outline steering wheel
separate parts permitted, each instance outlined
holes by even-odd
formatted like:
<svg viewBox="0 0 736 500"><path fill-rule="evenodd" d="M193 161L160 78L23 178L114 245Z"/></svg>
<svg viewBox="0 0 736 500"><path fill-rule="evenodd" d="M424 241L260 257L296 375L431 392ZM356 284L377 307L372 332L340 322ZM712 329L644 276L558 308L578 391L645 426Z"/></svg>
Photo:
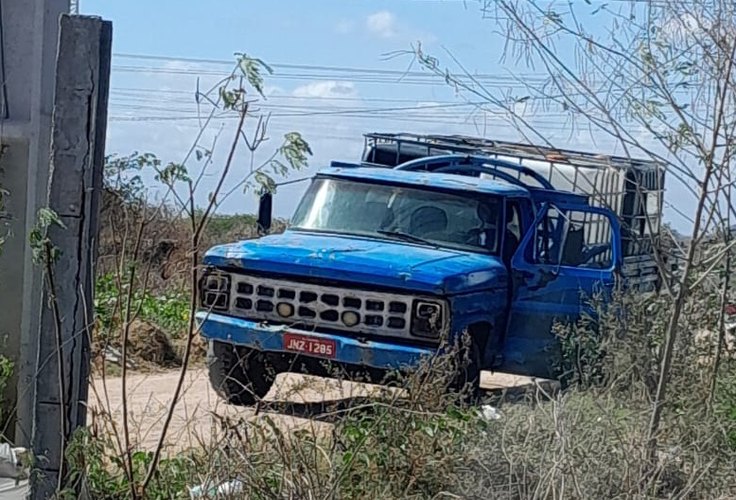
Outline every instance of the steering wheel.
<svg viewBox="0 0 736 500"><path fill-rule="evenodd" d="M493 235L496 231L496 226L488 225L484 227L479 227L473 228L463 233L464 235L463 243L468 245L477 246L482 246L487 247L489 242L487 239L483 245L480 241L480 236L483 234L489 234Z"/></svg>

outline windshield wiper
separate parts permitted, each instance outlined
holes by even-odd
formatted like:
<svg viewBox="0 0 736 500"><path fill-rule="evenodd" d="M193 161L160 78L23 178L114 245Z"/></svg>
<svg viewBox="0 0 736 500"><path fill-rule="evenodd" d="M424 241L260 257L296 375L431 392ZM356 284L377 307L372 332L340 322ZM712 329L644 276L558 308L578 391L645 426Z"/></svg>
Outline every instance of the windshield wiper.
<svg viewBox="0 0 736 500"><path fill-rule="evenodd" d="M417 236L402 231L388 230L377 230L376 233L383 235L397 238L406 241L428 245L437 248L441 248L438 244Z"/></svg>

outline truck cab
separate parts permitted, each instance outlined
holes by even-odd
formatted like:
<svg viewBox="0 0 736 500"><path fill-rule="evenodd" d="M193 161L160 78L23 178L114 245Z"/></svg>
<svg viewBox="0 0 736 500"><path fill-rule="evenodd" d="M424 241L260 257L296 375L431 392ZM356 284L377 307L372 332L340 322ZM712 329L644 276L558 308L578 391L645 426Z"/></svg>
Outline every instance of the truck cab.
<svg viewBox="0 0 736 500"><path fill-rule="evenodd" d="M197 315L201 333L207 340L210 380L217 393L233 404L252 404L267 393L276 375L287 370L328 376L330 364L369 374L374 381L389 371L411 369L467 332L471 345L466 381L477 388L482 369L545 377L554 377L559 348L552 330L554 322L575 320L589 307L586 298L610 292L625 269L621 220L612 209L591 204L589 196L559 190L532 168L483 154L473 155L444 150L440 153L387 165L365 161L354 164L335 163L313 177L285 232L213 247L206 253L199 295L201 307Z"/></svg>

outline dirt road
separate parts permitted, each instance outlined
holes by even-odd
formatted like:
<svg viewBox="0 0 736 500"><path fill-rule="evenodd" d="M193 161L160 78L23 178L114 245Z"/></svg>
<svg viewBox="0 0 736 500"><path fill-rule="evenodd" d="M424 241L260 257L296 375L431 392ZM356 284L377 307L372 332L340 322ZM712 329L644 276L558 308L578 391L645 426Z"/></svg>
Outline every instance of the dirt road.
<svg viewBox="0 0 736 500"><path fill-rule="evenodd" d="M328 426L329 424L306 417L310 412L331 402L342 401L369 396L379 388L375 386L336 381L288 373L280 375L266 399L270 408L269 415L286 429L308 426ZM237 407L224 404L210 388L206 373L203 369L191 370L186 376L182 397L174 413L167 439L169 449L181 449L196 446L199 441L207 442L217 433L223 418L246 419L254 418L256 407ZM149 449L154 447L158 439L170 401L178 380L179 372L170 371L159 373L129 375L127 383L129 425L133 442ZM107 407L117 423L118 428L122 428L123 401L122 380L118 378L107 378L104 382L99 376L94 380L90 393L90 405L93 413ZM530 379L502 374L483 373L483 386L488 389L498 389L517 386L530 383Z"/></svg>
<svg viewBox="0 0 736 500"><path fill-rule="evenodd" d="M218 429L223 417L234 419L252 419L258 409L254 407L237 407L223 403L210 387L206 372L202 369L191 370L186 376L182 396L173 416L167 440L168 445L179 449L195 446L198 440L207 440ZM279 412L268 411L269 415L286 428L328 425L300 416L316 407L328 402L368 396L376 387L286 373L279 375L276 382L266 398L269 407L274 406ZM127 383L129 426L134 442L150 449L155 446L163 424L166 412L178 381L179 373L174 371L160 373L128 375ZM118 426L122 427L123 402L122 379L118 377L103 380L98 376L91 387L90 405L94 412L107 407Z"/></svg>

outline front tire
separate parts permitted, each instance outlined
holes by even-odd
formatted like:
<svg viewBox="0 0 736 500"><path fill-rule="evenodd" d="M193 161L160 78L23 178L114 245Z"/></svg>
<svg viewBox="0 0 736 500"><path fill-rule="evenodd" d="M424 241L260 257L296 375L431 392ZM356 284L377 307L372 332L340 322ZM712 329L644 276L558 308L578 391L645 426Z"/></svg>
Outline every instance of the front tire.
<svg viewBox="0 0 736 500"><path fill-rule="evenodd" d="M450 387L451 391L459 393L460 397L459 401L468 405L474 405L480 400L481 392L480 386L481 370L481 351L476 341L472 340L468 346L464 346L459 349L456 360L456 372Z"/></svg>
<svg viewBox="0 0 736 500"><path fill-rule="evenodd" d="M268 393L275 379L277 372L269 361L267 355L261 351L216 341L208 342L207 361L210 382L213 389L219 396L230 404L245 406L255 404Z"/></svg>

